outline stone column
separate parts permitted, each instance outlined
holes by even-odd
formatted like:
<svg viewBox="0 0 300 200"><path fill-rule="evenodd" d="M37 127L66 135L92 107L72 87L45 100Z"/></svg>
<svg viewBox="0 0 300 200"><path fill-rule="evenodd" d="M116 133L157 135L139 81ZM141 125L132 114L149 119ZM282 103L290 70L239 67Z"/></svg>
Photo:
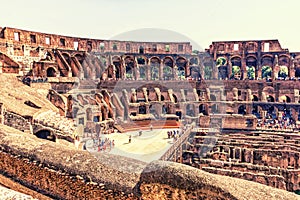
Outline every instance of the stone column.
<svg viewBox="0 0 300 200"><path fill-rule="evenodd" d="M245 57L243 57L242 60L242 67L241 68L243 81L247 76L246 61Z"/></svg>
<svg viewBox="0 0 300 200"><path fill-rule="evenodd" d="M159 67L159 80L163 80L164 79L163 74L163 63L161 60Z"/></svg>
<svg viewBox="0 0 300 200"><path fill-rule="evenodd" d="M176 64L175 66L174 64L173 69L174 80L178 80L178 68Z"/></svg>
<svg viewBox="0 0 300 200"><path fill-rule="evenodd" d="M228 66L227 64L228 67L227 68L228 72L227 70L228 74L228 78L229 80L232 75L232 66L231 59L229 58L227 58L228 62Z"/></svg>
<svg viewBox="0 0 300 200"><path fill-rule="evenodd" d="M0 62L0 73L3 73L3 69L2 71L3 68L3 64L1 60Z"/></svg>

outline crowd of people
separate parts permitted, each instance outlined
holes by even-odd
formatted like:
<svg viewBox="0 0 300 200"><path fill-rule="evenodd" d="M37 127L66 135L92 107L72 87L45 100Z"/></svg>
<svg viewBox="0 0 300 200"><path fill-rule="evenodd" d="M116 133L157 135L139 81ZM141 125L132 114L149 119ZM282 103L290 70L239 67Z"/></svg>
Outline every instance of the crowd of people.
<svg viewBox="0 0 300 200"><path fill-rule="evenodd" d="M297 127L296 122L288 112L284 112L281 118L278 118L278 116L276 114L268 113L264 119L258 119L257 127L261 128L274 129L285 129L294 130L299 127Z"/></svg>

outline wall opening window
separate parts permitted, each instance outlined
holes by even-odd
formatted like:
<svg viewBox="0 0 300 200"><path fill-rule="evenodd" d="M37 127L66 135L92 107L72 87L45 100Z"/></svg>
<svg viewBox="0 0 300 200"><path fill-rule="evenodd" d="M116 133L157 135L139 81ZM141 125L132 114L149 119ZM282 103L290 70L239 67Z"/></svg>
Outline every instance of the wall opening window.
<svg viewBox="0 0 300 200"><path fill-rule="evenodd" d="M129 52L130 50L130 44L128 42L126 45L126 51Z"/></svg>
<svg viewBox="0 0 300 200"><path fill-rule="evenodd" d="M144 47L142 46L139 47L139 52L140 54L144 54Z"/></svg>
<svg viewBox="0 0 300 200"><path fill-rule="evenodd" d="M48 45L50 45L50 37L46 36L45 39L45 43Z"/></svg>
<svg viewBox="0 0 300 200"><path fill-rule="evenodd" d="M224 44L220 44L218 47L218 51L224 51L225 49Z"/></svg>
<svg viewBox="0 0 300 200"><path fill-rule="evenodd" d="M78 50L78 41L74 41L74 50Z"/></svg>
<svg viewBox="0 0 300 200"><path fill-rule="evenodd" d="M65 46L65 39L64 38L60 38L60 46Z"/></svg>
<svg viewBox="0 0 300 200"><path fill-rule="evenodd" d="M239 49L239 44L234 44L234 51L238 51Z"/></svg>
<svg viewBox="0 0 300 200"><path fill-rule="evenodd" d="M99 46L100 46L100 50L104 50L105 49L105 45L104 42L101 42Z"/></svg>
<svg viewBox="0 0 300 200"><path fill-rule="evenodd" d="M248 46L248 51L254 51L254 44L252 43L251 42Z"/></svg>
<svg viewBox="0 0 300 200"><path fill-rule="evenodd" d="M170 51L170 45L165 45L165 51L168 52Z"/></svg>
<svg viewBox="0 0 300 200"><path fill-rule="evenodd" d="M14 32L14 40L16 41L20 41L20 33L18 32Z"/></svg>
<svg viewBox="0 0 300 200"><path fill-rule="evenodd" d="M115 42L113 45L113 50L117 50L118 48L117 49L117 44Z"/></svg>
<svg viewBox="0 0 300 200"><path fill-rule="evenodd" d="M269 52L269 43L264 43L264 52Z"/></svg>
<svg viewBox="0 0 300 200"><path fill-rule="evenodd" d="M152 48L155 53L157 50L157 45L155 44L153 44Z"/></svg>
<svg viewBox="0 0 300 200"><path fill-rule="evenodd" d="M36 43L36 35L30 34L30 39L31 43Z"/></svg>
<svg viewBox="0 0 300 200"><path fill-rule="evenodd" d="M93 42L89 41L87 43L87 50L89 53L92 49L92 43Z"/></svg>
<svg viewBox="0 0 300 200"><path fill-rule="evenodd" d="M181 52L183 51L183 45L181 44L179 45L178 46L178 51Z"/></svg>

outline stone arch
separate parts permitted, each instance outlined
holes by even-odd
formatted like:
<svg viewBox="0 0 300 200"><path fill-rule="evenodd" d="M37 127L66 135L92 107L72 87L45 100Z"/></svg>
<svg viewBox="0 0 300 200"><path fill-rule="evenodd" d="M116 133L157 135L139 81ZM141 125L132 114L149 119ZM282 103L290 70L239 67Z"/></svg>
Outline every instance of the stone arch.
<svg viewBox="0 0 300 200"><path fill-rule="evenodd" d="M186 107L186 115L194 117L192 116L195 116L195 105L193 104L187 104Z"/></svg>
<svg viewBox="0 0 300 200"><path fill-rule="evenodd" d="M278 78L282 78L284 79L289 76L290 62L290 57L285 54L281 55L280 55L278 59L278 63L279 67L277 70L278 70L277 73Z"/></svg>
<svg viewBox="0 0 300 200"><path fill-rule="evenodd" d="M280 101L278 102L290 103L291 102L291 98L287 95L283 95L281 96L280 96L278 100Z"/></svg>
<svg viewBox="0 0 300 200"><path fill-rule="evenodd" d="M208 115L208 105L206 104L200 104L199 107L199 113L202 113L204 115Z"/></svg>
<svg viewBox="0 0 300 200"><path fill-rule="evenodd" d="M134 58L130 56L126 56L124 59L125 67L125 75L126 79L128 79L133 80L135 77L135 62Z"/></svg>
<svg viewBox="0 0 300 200"><path fill-rule="evenodd" d="M241 60L242 60L240 56L235 56L230 59L232 67L231 72L232 76L231 74L230 80L231 79L239 80L243 78L242 75L242 64Z"/></svg>
<svg viewBox="0 0 300 200"><path fill-rule="evenodd" d="M248 56L246 59L246 67L247 75L247 79L252 80L254 80L256 77L257 60L256 56L250 55L252 56Z"/></svg>
<svg viewBox="0 0 300 200"><path fill-rule="evenodd" d="M187 71L186 72L186 67L187 63L186 58L182 57L180 57L176 59L177 73L178 78L181 79L185 79Z"/></svg>
<svg viewBox="0 0 300 200"><path fill-rule="evenodd" d="M261 71L262 75L262 79L268 79L272 77L273 67L273 63L274 59L272 55L266 54L268 55L264 55L261 60L261 67L262 65Z"/></svg>
<svg viewBox="0 0 300 200"><path fill-rule="evenodd" d="M159 69L161 61L159 57L154 56L149 59L150 61L150 79L153 80L158 80L160 77Z"/></svg>
<svg viewBox="0 0 300 200"><path fill-rule="evenodd" d="M162 62L163 62L163 78L167 80L173 79L174 78L173 69L174 65L174 61L172 57L168 56L164 58Z"/></svg>
<svg viewBox="0 0 300 200"><path fill-rule="evenodd" d="M199 60L198 57L191 57L189 61L190 63L190 65L198 65L199 64Z"/></svg>
<svg viewBox="0 0 300 200"><path fill-rule="evenodd" d="M114 56L112 59L112 63L115 67L115 78L118 79L122 78L122 73L121 66L122 60L120 56Z"/></svg>
<svg viewBox="0 0 300 200"><path fill-rule="evenodd" d="M246 113L246 107L244 105L240 105L238 108L238 114L245 115Z"/></svg>
<svg viewBox="0 0 300 200"><path fill-rule="evenodd" d="M215 95L214 94L210 94L210 101L216 101L217 99Z"/></svg>
<svg viewBox="0 0 300 200"><path fill-rule="evenodd" d="M55 142L56 140L56 138L54 134L52 134L52 131L48 129L40 129L38 130L33 134L37 137L41 139L44 139L49 140Z"/></svg>
<svg viewBox="0 0 300 200"><path fill-rule="evenodd" d="M195 66L191 66L190 69L190 75L192 79L197 80L201 79L201 75L199 67Z"/></svg>
<svg viewBox="0 0 300 200"><path fill-rule="evenodd" d="M216 66L218 70L218 79L220 79L224 80L228 78L228 68L227 63L228 63L226 58L222 56L220 58L219 56L216 60Z"/></svg>
<svg viewBox="0 0 300 200"><path fill-rule="evenodd" d="M269 94L268 96L267 94L267 102L275 102L275 99L273 95Z"/></svg>
<svg viewBox="0 0 300 200"><path fill-rule="evenodd" d="M56 74L57 70L53 67L48 67L46 71L47 77L56 77Z"/></svg>
<svg viewBox="0 0 300 200"><path fill-rule="evenodd" d="M140 105L139 108L139 114L146 114L146 106L144 105Z"/></svg>
<svg viewBox="0 0 300 200"><path fill-rule="evenodd" d="M259 101L259 99L257 95L252 95L252 101Z"/></svg>
<svg viewBox="0 0 300 200"><path fill-rule="evenodd" d="M204 59L203 63L204 79L207 80L213 79L213 68L214 64L212 60L210 59Z"/></svg>

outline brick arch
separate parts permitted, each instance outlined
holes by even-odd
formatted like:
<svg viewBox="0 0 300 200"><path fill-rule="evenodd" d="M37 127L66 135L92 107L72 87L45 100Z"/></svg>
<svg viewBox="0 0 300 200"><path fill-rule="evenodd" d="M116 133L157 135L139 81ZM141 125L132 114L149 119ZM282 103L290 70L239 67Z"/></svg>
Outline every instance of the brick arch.
<svg viewBox="0 0 300 200"><path fill-rule="evenodd" d="M161 59L157 56L153 56L149 58L150 64L151 64L152 59L158 59L159 63L161 63Z"/></svg>
<svg viewBox="0 0 300 200"><path fill-rule="evenodd" d="M166 60L169 59L172 61L172 68L174 65L174 60L171 56L167 56L163 58L162 61L164 64Z"/></svg>

